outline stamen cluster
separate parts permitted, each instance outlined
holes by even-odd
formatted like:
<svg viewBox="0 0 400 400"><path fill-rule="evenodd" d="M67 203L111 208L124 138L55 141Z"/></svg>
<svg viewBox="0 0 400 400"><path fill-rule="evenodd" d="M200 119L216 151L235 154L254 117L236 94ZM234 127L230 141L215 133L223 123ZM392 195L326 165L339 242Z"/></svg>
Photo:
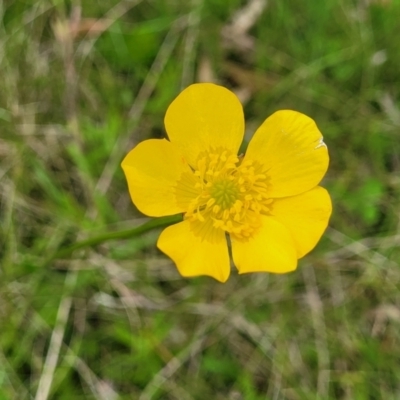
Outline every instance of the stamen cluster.
<svg viewBox="0 0 400 400"><path fill-rule="evenodd" d="M258 162L241 158L223 149L215 149L211 151L202 153L199 157L194 169L194 179L192 183L198 195L192 200L184 217L188 220L197 223L211 223L214 228L221 229L239 239L247 239L260 227L260 214L270 214L272 200L268 196L269 179Z"/></svg>

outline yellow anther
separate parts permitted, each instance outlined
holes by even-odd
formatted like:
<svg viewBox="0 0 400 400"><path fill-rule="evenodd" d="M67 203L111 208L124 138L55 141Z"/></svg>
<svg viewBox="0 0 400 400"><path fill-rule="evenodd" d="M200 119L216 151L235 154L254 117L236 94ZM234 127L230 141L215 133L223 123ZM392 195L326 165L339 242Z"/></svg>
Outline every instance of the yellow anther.
<svg viewBox="0 0 400 400"><path fill-rule="evenodd" d="M220 212L221 208L219 205L214 205L213 209L213 213L216 214L218 214Z"/></svg>
<svg viewBox="0 0 400 400"><path fill-rule="evenodd" d="M207 203L207 208L209 208L215 203L215 199L214 198L210 198Z"/></svg>

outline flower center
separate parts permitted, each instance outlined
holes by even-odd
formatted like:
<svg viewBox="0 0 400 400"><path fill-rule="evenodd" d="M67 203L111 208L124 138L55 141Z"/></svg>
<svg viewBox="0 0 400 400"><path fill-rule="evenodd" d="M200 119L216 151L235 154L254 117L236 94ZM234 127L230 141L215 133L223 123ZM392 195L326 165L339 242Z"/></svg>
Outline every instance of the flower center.
<svg viewBox="0 0 400 400"><path fill-rule="evenodd" d="M222 210L230 209L238 198L240 193L239 194L238 188L236 184L233 180L229 180L223 179L214 183L210 189L210 194L211 198L215 200L215 205L220 206Z"/></svg>
<svg viewBox="0 0 400 400"><path fill-rule="evenodd" d="M177 200L182 204L190 204L184 218L192 222L193 229L200 234L205 234L211 228L221 229L238 239L248 239L261 225L260 216L270 214L272 200L268 196L269 180L262 167L258 162L241 158L223 149L214 149L200 154L192 174L188 173L183 175L177 187Z"/></svg>

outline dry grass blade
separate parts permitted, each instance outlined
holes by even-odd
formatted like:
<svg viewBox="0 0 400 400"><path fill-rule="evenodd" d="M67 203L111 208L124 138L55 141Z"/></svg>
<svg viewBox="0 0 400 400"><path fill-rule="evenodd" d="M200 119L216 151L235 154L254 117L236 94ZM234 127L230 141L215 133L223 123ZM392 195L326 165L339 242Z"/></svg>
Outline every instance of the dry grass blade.
<svg viewBox="0 0 400 400"><path fill-rule="evenodd" d="M244 52L248 52L254 50L254 39L248 33L249 29L254 25L261 14L267 6L268 0L250 0L245 6L237 11L233 17L231 23L223 27L222 32L221 31L226 46L230 47L232 46Z"/></svg>
<svg viewBox="0 0 400 400"><path fill-rule="evenodd" d="M49 395L54 374L58 361L63 342L63 338L72 302L71 296L65 294L60 303L54 328L51 337L50 342L44 364L37 391L35 396L35 400L47 400ZM67 274L65 283L66 293L70 293L71 289L75 286L77 278L77 272L71 272L73 273Z"/></svg>
<svg viewBox="0 0 400 400"><path fill-rule="evenodd" d="M315 334L315 346L318 357L318 370L317 393L322 398L327 397L329 392L330 376L330 358L327 339L326 328L324 317L323 303L319 294L315 275L312 266L307 267L305 266L302 270L304 280L307 289L306 300L310 308L313 326Z"/></svg>

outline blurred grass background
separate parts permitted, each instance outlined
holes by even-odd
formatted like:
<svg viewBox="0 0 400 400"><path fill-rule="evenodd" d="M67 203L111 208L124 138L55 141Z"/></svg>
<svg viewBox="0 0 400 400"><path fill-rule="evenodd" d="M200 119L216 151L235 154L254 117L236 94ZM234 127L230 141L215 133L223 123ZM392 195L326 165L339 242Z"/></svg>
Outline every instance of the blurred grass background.
<svg viewBox="0 0 400 400"><path fill-rule="evenodd" d="M399 0L290 0L192 0L68 0L0 1L0 399L92 399L267 400L287 399L400 400L400 368L399 227L400 169ZM297 272L281 276L258 274L238 276L234 270L226 285L205 277L187 280L180 277L172 263L155 248L158 230L127 240L111 240L49 262L59 251L82 240L140 225L147 220L133 208L119 163L135 144L150 137L164 137L163 116L170 102L185 86L197 81L214 81L234 90L244 103L248 138L266 117L279 108L297 109L315 119L332 155L330 169L323 183L331 193L335 207L330 226L319 246L301 261Z"/></svg>

